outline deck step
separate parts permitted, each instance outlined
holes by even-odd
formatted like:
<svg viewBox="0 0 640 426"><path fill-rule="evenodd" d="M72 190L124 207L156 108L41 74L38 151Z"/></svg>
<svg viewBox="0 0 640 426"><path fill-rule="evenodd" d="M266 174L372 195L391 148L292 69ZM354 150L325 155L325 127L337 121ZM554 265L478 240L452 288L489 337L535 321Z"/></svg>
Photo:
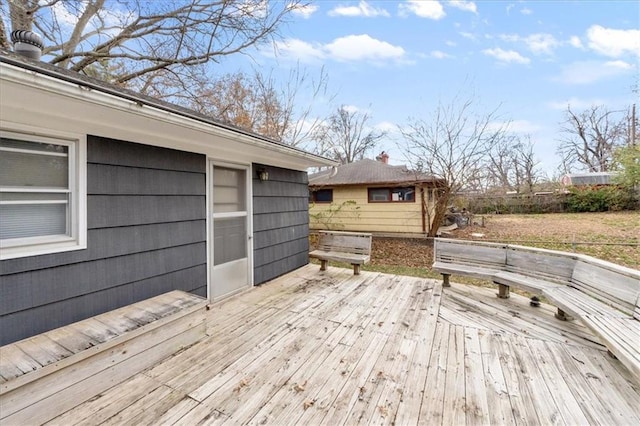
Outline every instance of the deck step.
<svg viewBox="0 0 640 426"><path fill-rule="evenodd" d="M178 351L195 343L205 336L205 314L208 301L198 296L180 291L173 291L29 338L0 347L0 424L38 424L43 423L88 400Z"/></svg>

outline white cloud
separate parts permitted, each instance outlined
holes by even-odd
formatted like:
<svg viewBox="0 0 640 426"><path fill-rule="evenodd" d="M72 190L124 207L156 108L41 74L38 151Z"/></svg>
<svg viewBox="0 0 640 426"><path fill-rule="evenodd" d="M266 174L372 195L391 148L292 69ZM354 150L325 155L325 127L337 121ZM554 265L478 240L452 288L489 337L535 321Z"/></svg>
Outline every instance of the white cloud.
<svg viewBox="0 0 640 426"><path fill-rule="evenodd" d="M604 105L608 103L602 99L593 98L589 100L572 97L566 100L556 101L552 101L547 104L551 109L558 110L566 110L569 105L574 109L578 110L587 109L593 106L598 105Z"/></svg>
<svg viewBox="0 0 640 426"><path fill-rule="evenodd" d="M79 19L79 16L76 16L72 11L68 9L64 2L54 3L51 7L52 12L55 16L56 21L64 26L68 27L72 27L76 25ZM79 5L79 6L84 8L84 5ZM78 11L79 15L82 11Z"/></svg>
<svg viewBox="0 0 640 426"><path fill-rule="evenodd" d="M515 7L515 4L511 3L507 5L506 10L507 15L509 15L511 10L511 9Z"/></svg>
<svg viewBox="0 0 640 426"><path fill-rule="evenodd" d="M244 0L232 6L235 10L236 14L243 16L249 14L257 17L264 18L267 16L269 9L268 0Z"/></svg>
<svg viewBox="0 0 640 426"><path fill-rule="evenodd" d="M297 39L289 39L282 41L275 42L275 50L277 54L286 57L291 57L302 62L313 62L316 60L323 59L325 55L320 46L316 46L310 43ZM263 51L264 54L270 55L271 52Z"/></svg>
<svg viewBox="0 0 640 426"><path fill-rule="evenodd" d="M500 39L511 42L520 42L525 44L529 50L536 54L552 54L554 48L561 44L550 34L542 33L536 33L525 37L515 34L503 34L499 36Z"/></svg>
<svg viewBox="0 0 640 426"><path fill-rule="evenodd" d="M584 48L584 44L583 46L582 42L578 36L571 36L568 43L572 46L579 49L583 49Z"/></svg>
<svg viewBox="0 0 640 426"><path fill-rule="evenodd" d="M507 51L500 48L495 48L493 49L486 49L482 51L485 55L490 56L495 58L501 62L506 63L510 63L529 64L531 59L521 56L518 52L511 50Z"/></svg>
<svg viewBox="0 0 640 426"><path fill-rule="evenodd" d="M525 134L535 133L541 130L541 126L533 123L527 120L514 120L510 122L509 121L507 129L511 132Z"/></svg>
<svg viewBox="0 0 640 426"><path fill-rule="evenodd" d="M467 32L459 32L459 34L463 37L476 42L477 38L473 33Z"/></svg>
<svg viewBox="0 0 640 426"><path fill-rule="evenodd" d="M566 84L583 85L590 84L602 80L612 78L632 72L635 68L633 65L623 61L611 61L607 62L589 61L582 61L573 63L564 67L560 75L557 80Z"/></svg>
<svg viewBox="0 0 640 426"><path fill-rule="evenodd" d="M376 63L387 63L391 61L400 62L405 59L406 53L402 47L393 45L387 42L373 38L366 34L350 35L338 38L327 44L314 44L298 39L289 39L275 43L275 54L280 56L306 62L313 62L318 60L331 59L342 62L359 61L366 61ZM263 55L272 56L274 52L263 50Z"/></svg>
<svg viewBox="0 0 640 426"><path fill-rule="evenodd" d="M85 33L93 33L90 37L82 42L87 44L86 48L90 49L89 45L103 42L121 33L122 29L139 17L135 12L121 7L111 7L113 8L102 9L88 21ZM64 38L69 37L77 24L86 7L85 1L71 4L70 2L56 2L51 7L51 12L56 22L60 24L60 28Z"/></svg>
<svg viewBox="0 0 640 426"><path fill-rule="evenodd" d="M453 41L449 41L449 40L445 42L446 45L452 47L458 46L457 45L457 43Z"/></svg>
<svg viewBox="0 0 640 426"><path fill-rule="evenodd" d="M351 35L335 39L334 41L324 46L324 48L329 55L338 61L369 60L373 61L392 60L401 60L405 55L405 51L402 47L391 45L390 43L373 38L366 34L359 35Z"/></svg>
<svg viewBox="0 0 640 426"><path fill-rule="evenodd" d="M442 59L451 58L452 56L444 52L437 50L435 50L430 53L431 58L432 57L438 59Z"/></svg>
<svg viewBox="0 0 640 426"><path fill-rule="evenodd" d="M345 111L351 113L356 113L360 111L360 110L361 109L354 105L342 105L341 108Z"/></svg>
<svg viewBox="0 0 640 426"><path fill-rule="evenodd" d="M389 122L390 121L384 121L377 123L374 127L374 129L388 133L392 133L397 132L399 131L398 126L397 124Z"/></svg>
<svg viewBox="0 0 640 426"><path fill-rule="evenodd" d="M388 17L390 16L388 12L384 9L371 6L367 1L361 0L357 6L337 6L329 12L329 16L346 16L353 17L357 16L370 17L375 17L379 16Z"/></svg>
<svg viewBox="0 0 640 426"><path fill-rule="evenodd" d="M472 1L460 0L450 0L447 4L451 6L460 9L460 10L469 12L473 13L477 13L477 8L476 4Z"/></svg>
<svg viewBox="0 0 640 426"><path fill-rule="evenodd" d="M640 30L635 29L625 30L621 30L605 28L599 25L593 25L587 31L588 46L592 49L601 54L612 57L620 57L627 53L640 56Z"/></svg>
<svg viewBox="0 0 640 426"><path fill-rule="evenodd" d="M520 13L524 15L529 15L533 14L533 12L532 10L527 8L524 8L520 10Z"/></svg>
<svg viewBox="0 0 640 426"><path fill-rule="evenodd" d="M559 42L550 34L539 33L530 35L524 39L525 43L531 51L537 54L549 54L553 53L553 49L559 45Z"/></svg>
<svg viewBox="0 0 640 426"><path fill-rule="evenodd" d="M439 1L429 0L408 0L398 6L400 15L403 16L407 16L413 14L419 17L437 20L441 19L446 15L443 6Z"/></svg>
<svg viewBox="0 0 640 426"><path fill-rule="evenodd" d="M316 5L312 4L307 4L297 5L291 4L287 6L293 14L300 16L305 19L310 18L312 14L316 12L320 8Z"/></svg>

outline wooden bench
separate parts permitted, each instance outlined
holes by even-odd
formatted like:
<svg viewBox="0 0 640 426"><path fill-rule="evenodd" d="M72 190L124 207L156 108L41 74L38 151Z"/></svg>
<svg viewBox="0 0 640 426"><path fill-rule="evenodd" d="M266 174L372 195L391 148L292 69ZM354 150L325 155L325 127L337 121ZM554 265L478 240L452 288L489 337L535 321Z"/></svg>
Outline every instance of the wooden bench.
<svg viewBox="0 0 640 426"><path fill-rule="evenodd" d="M372 235L369 233L345 232L337 231L319 231L317 249L310 252L309 257L321 260L321 265L320 270L325 271L328 260L343 262L351 264L354 269L354 275L359 275L361 265L369 263L371 253Z"/></svg>
<svg viewBox="0 0 640 426"><path fill-rule="evenodd" d="M472 241L466 241L462 245L460 240L446 239L439 238L434 240L434 262L432 269L441 273L443 277L443 287L450 287L449 277L453 274L458 274L481 279L491 280L494 275L503 270L506 259L506 245Z"/></svg>
<svg viewBox="0 0 640 426"><path fill-rule="evenodd" d="M180 291L174 291L0 347L0 424L40 424L48 421L184 348L193 344L205 336L205 317L208 301L198 296Z"/></svg>
<svg viewBox="0 0 640 426"><path fill-rule="evenodd" d="M492 281L498 285L498 297L508 298L511 285L533 293L543 295L559 309L555 317L564 320L578 318L598 336L612 353L640 379L640 271L611 263L585 255L506 244L444 239L436 239L434 245L434 260L433 269L443 274L443 284L448 286L450 274L465 275Z"/></svg>

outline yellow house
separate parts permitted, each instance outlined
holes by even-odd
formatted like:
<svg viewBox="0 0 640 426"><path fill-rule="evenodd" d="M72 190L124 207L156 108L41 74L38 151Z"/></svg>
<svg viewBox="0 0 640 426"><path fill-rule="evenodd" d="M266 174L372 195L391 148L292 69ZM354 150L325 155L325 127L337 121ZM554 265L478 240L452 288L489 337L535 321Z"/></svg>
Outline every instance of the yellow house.
<svg viewBox="0 0 640 426"><path fill-rule="evenodd" d="M383 152L376 160L365 159L314 174L309 176L310 200L310 228L314 230L326 229L396 234L422 234L427 233L430 225L438 187L443 186L443 181L433 176L412 171L403 165L397 166L388 164L388 155Z"/></svg>

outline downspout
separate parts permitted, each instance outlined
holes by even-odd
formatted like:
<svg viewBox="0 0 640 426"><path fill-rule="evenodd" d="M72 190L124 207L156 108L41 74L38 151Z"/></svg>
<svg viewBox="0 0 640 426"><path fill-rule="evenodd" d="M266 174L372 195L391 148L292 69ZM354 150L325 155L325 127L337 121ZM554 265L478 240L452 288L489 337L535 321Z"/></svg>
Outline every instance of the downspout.
<svg viewBox="0 0 640 426"><path fill-rule="evenodd" d="M426 211L425 198L424 187L420 187L421 199L421 209L422 213L421 217L422 221L422 233L426 233Z"/></svg>

